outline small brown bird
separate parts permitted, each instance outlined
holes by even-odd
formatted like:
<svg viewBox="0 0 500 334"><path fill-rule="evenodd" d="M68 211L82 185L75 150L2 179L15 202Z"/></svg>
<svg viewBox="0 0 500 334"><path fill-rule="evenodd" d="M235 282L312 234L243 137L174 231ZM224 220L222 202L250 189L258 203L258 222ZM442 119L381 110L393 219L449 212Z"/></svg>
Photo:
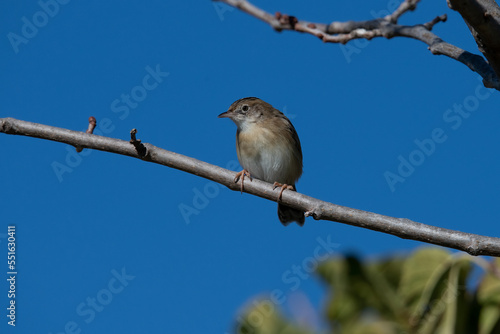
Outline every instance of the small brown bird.
<svg viewBox="0 0 500 334"><path fill-rule="evenodd" d="M296 190L295 184L302 174L302 153L299 138L293 125L284 114L269 104L255 97L247 97L234 102L227 111L217 117L222 118L229 118L237 124L236 144L238 159L244 170L238 173L235 179L235 183L241 178L243 191L243 183L245 176L252 177L268 182L274 182L274 187L282 187L277 201L281 200L281 195L285 189ZM305 217L303 212L278 203L278 216L281 222L285 226L294 221L303 226Z"/></svg>

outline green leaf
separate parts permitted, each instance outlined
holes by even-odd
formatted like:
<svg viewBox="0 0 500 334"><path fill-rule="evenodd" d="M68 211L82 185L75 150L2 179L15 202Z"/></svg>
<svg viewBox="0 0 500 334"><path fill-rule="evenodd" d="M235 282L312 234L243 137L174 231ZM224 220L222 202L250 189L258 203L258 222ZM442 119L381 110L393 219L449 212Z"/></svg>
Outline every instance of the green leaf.
<svg viewBox="0 0 500 334"><path fill-rule="evenodd" d="M270 301L268 300L263 300L254 304L254 306L246 310L237 323L235 332L239 334L313 334L313 331L310 330L299 325L294 324L282 316L274 307L269 305Z"/></svg>
<svg viewBox="0 0 500 334"><path fill-rule="evenodd" d="M492 333L494 327L498 325L500 317L500 279L490 271L486 273L478 289L477 296L479 305L482 306L479 319L479 334L487 334ZM500 273L500 258L496 258L491 264L493 270Z"/></svg>
<svg viewBox="0 0 500 334"><path fill-rule="evenodd" d="M450 267L451 263L450 253L440 248L434 247L430 248L422 248L416 251L405 261L402 272L401 282L399 288L399 295L405 302L410 312L411 322L415 327L419 327L419 325L428 310L432 297L436 295L438 289L442 287L444 282L447 278L446 274Z"/></svg>

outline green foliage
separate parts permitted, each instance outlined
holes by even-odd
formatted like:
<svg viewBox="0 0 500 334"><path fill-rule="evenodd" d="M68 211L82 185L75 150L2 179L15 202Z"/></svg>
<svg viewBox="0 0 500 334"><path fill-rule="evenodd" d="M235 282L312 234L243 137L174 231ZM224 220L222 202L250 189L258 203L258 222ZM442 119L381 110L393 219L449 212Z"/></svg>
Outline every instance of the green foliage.
<svg viewBox="0 0 500 334"><path fill-rule="evenodd" d="M481 310L479 317L479 334L500 333L500 279L498 278L500 275L500 258L496 258L490 267L490 272L487 273L479 286L477 294L477 301Z"/></svg>
<svg viewBox="0 0 500 334"><path fill-rule="evenodd" d="M426 247L419 249L407 256L398 256L366 262L353 255L338 256L320 264L317 269L320 279L328 285L330 292L325 312L325 321L329 326L332 333L351 334L500 334L500 259L490 262L460 253L452 253L442 248ZM312 334L314 330L301 327L288 320L278 311L278 307L267 301L262 301L250 308L240 317L236 332L254 334ZM473 287L468 281L475 263L485 269L477 287ZM257 310L264 315L257 319L255 315ZM261 312L267 308L273 312Z"/></svg>
<svg viewBox="0 0 500 334"><path fill-rule="evenodd" d="M263 300L253 305L254 306L247 311L241 321L237 323L236 333L241 334L312 334L313 332L289 322L277 312L275 312L274 307L268 300Z"/></svg>

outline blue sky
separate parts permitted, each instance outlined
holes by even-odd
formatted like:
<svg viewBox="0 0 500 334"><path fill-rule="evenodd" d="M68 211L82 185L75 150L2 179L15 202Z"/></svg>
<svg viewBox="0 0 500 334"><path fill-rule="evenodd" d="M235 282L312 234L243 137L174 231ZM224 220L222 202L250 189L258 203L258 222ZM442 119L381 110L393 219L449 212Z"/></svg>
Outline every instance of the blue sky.
<svg viewBox="0 0 500 334"><path fill-rule="evenodd" d="M461 64L442 56L433 56L421 42L407 39L356 41L345 46L322 43L312 36L289 32L275 33L266 24L228 7L208 1L188 2L161 1L139 2L67 1L57 6L43 1L3 1L0 7L2 116L77 130L86 130L88 116L96 116L99 130L107 136L128 140L131 128L138 128L138 138L160 147L224 167L237 168L233 122L216 118L234 101L245 96L257 96L289 115L300 137L304 156L304 173L297 186L301 192L333 203L453 229L492 236L500 236L498 202L500 198L498 93L483 89L477 75ZM0 140L2 187L1 195L0 254L4 259L0 277L7 275L7 226L15 224L17 241L16 322L18 333L79 333L193 332L229 333L239 312L257 298L273 291L283 292L276 306L316 327L324 301L324 288L310 272L319 259L351 251L369 258L409 252L424 244L341 224L307 219L304 227L283 227L276 216L276 203L232 191L201 178L172 169L113 154L87 150L77 155L72 147L59 143L2 134ZM270 12L281 11L316 22L369 19L391 8L393 1L316 1L314 6L282 0L254 2ZM476 46L461 18L446 7L446 1L425 1L401 19L402 24L422 23L447 12L449 20L436 26L434 31L445 40L477 54ZM0 281L1 329L12 331L6 317L8 283L4 278ZM30 37L15 45L8 38L23 33ZM180 207L194 207L196 214L183 217ZM388 172L400 177L396 183L387 182ZM405 170L400 163L412 160L415 166ZM54 166L66 166L63 173L55 173ZM30 30L28 25L36 20L40 27Z"/></svg>

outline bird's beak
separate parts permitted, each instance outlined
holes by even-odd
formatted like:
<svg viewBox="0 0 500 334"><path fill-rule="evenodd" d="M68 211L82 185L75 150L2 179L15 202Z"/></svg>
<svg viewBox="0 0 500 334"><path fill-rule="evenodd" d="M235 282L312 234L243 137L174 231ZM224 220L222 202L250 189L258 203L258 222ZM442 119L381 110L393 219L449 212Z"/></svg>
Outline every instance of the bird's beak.
<svg viewBox="0 0 500 334"><path fill-rule="evenodd" d="M231 111L228 111L224 112L219 115L218 114L218 118L231 118L229 117L233 114L232 113Z"/></svg>

